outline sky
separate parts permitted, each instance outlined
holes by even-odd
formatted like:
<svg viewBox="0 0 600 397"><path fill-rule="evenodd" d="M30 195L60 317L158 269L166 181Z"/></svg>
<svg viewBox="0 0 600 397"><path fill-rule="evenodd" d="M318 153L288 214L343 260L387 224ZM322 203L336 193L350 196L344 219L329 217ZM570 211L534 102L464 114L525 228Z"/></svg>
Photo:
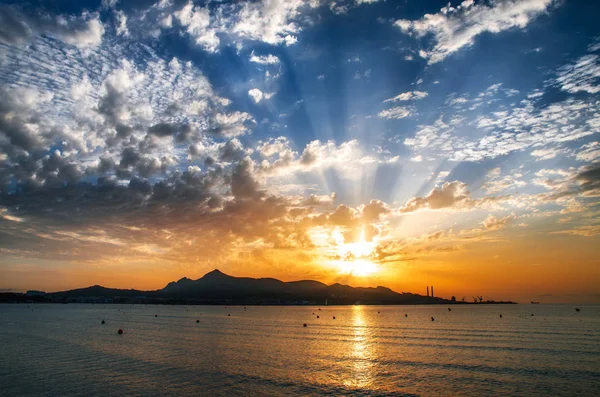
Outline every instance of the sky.
<svg viewBox="0 0 600 397"><path fill-rule="evenodd" d="M7 291L34 289L53 291L98 284L118 288L157 289L182 277L198 278L215 268L234 276L273 277L286 281L308 279L359 286L387 286L397 291L424 293L433 284L437 296L551 302L600 303L600 17L595 0L408 1L402 0L121 1L113 0L72 2L54 1L1 3L0 12L0 289Z"/></svg>

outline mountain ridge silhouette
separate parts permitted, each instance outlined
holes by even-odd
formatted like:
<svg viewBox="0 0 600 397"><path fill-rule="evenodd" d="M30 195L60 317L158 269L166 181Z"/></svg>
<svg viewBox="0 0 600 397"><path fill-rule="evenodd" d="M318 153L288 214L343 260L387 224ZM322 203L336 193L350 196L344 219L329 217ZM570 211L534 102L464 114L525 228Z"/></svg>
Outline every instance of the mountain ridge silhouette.
<svg viewBox="0 0 600 397"><path fill-rule="evenodd" d="M195 280L186 277L170 282L162 289L148 291L132 289L116 289L95 285L90 287L57 292L47 294L54 298L93 297L101 296L134 299L150 299L171 300L192 302L230 301L234 302L257 303L310 303L351 304L359 303L368 304L420 304L451 303L446 299L419 295L405 292L399 293L383 286L373 287L354 287L337 283L329 285L313 280L302 280L285 282L274 278L262 278L236 277L223 273L218 268Z"/></svg>

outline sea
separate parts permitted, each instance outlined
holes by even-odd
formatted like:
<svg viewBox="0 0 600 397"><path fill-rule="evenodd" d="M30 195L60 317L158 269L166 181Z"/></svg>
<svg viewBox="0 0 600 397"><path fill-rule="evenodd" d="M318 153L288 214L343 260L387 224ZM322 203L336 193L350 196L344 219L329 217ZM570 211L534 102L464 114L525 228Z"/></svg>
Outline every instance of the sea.
<svg viewBox="0 0 600 397"><path fill-rule="evenodd" d="M189 306L88 304L0 304L0 396L376 396L600 396L600 306L581 306L545 305L327 306Z"/></svg>

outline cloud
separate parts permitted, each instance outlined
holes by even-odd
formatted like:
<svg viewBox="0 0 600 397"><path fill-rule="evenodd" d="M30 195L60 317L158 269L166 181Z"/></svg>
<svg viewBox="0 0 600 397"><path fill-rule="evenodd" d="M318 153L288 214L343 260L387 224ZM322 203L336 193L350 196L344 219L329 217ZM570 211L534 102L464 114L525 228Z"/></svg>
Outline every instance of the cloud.
<svg viewBox="0 0 600 397"><path fill-rule="evenodd" d="M405 92L398 95L394 97L387 99L383 101L384 103L389 102L405 101L414 100L418 100L423 99L428 96L428 92L418 91L408 91L410 92Z"/></svg>
<svg viewBox="0 0 600 397"><path fill-rule="evenodd" d="M306 2L302 0L270 0L272 1L249 2L242 3L242 5L234 16L235 20L229 29L229 33L253 40L259 40L266 43L275 45L280 44L291 45L297 42L297 35L301 29L293 20L299 15L301 9L305 7L314 7L320 5L315 2Z"/></svg>
<svg viewBox="0 0 600 397"><path fill-rule="evenodd" d="M572 229L557 231L550 232L550 234L566 234L570 235L577 236L591 237L600 235L600 225L590 225L586 226L582 226Z"/></svg>
<svg viewBox="0 0 600 397"><path fill-rule="evenodd" d="M596 94L600 92L600 63L600 56L593 54L589 54L577 59L574 63L565 65L558 70L555 84L565 91L571 93L585 92L591 94Z"/></svg>
<svg viewBox="0 0 600 397"><path fill-rule="evenodd" d="M281 154L288 152L293 152L290 148L290 140L286 137L281 136L276 138L270 138L265 142L260 142L257 146L257 150L263 157L268 158L275 156L281 156Z"/></svg>
<svg viewBox="0 0 600 397"><path fill-rule="evenodd" d="M496 217L490 214L482 223L485 229L492 230L498 230L506 226L510 222L516 218L516 216L511 214L505 217L501 218Z"/></svg>
<svg viewBox="0 0 600 397"><path fill-rule="evenodd" d="M220 41L217 35L217 29L211 27L211 18L209 10L207 7L194 6L194 4L190 1L181 9L172 13L181 25L186 28L186 32L194 39L196 44L202 46L207 52L216 52L219 46Z"/></svg>
<svg viewBox="0 0 600 397"><path fill-rule="evenodd" d="M570 98L540 108L530 100L522 100L519 106L496 112L490 111L478 117L475 123L465 118L453 118L449 121L439 117L434 123L419 126L414 137L405 138L403 143L413 150L413 155L436 155L446 156L453 161L480 161L487 158L494 158L515 152L527 150L535 151L534 156L546 159L564 151L562 145L596 133L596 127L600 122L600 113L597 100L578 100ZM467 128L479 130L477 134L460 134Z"/></svg>
<svg viewBox="0 0 600 397"><path fill-rule="evenodd" d="M414 111L412 108L408 107L401 106L397 106L386 110L381 111L378 115L382 118L391 119L400 119L408 117L412 115Z"/></svg>
<svg viewBox="0 0 600 397"><path fill-rule="evenodd" d="M547 160L555 158L559 155L566 154L568 150L564 148L549 147L551 148L547 148L535 150L531 152L531 155L537 158L538 161L545 160Z"/></svg>
<svg viewBox="0 0 600 397"><path fill-rule="evenodd" d="M100 20L98 14L93 14L85 12L78 16L69 16L61 15L42 18L33 18L22 14L15 8L11 6L0 6L0 42L11 45L17 45L25 43L38 35L47 34L54 35L66 43L76 46L83 49L97 46L101 43L104 32L104 26Z"/></svg>
<svg viewBox="0 0 600 397"><path fill-rule="evenodd" d="M115 16L117 20L118 26L117 24L116 34L119 35L125 36L129 36L129 31L127 27L127 17L125 13L121 10L115 12Z"/></svg>
<svg viewBox="0 0 600 397"><path fill-rule="evenodd" d="M190 63L173 58L169 60L160 59L148 47L139 53L135 50L137 64L123 57L121 46L103 46L84 55L77 51L64 52L64 43L43 37L36 39L35 47L25 47L18 52L8 52L5 61L4 86L0 108L0 150L3 154L0 170L0 192L20 186L42 186L74 181L78 177L115 177L128 180L136 175L146 178L166 175L180 167L188 154L199 160L218 157L219 144L215 140L229 139L247 133L255 121L248 113L226 111L230 101L216 93L204 75ZM42 66L37 61L40 56L48 61ZM69 62L69 68L65 70L63 62ZM53 153L45 166L48 153ZM63 164L48 168L59 161ZM128 49L137 49L133 43Z"/></svg>
<svg viewBox="0 0 600 397"><path fill-rule="evenodd" d="M487 173L487 179L481 188L486 191L487 194L493 194L504 193L527 186L527 182L523 180L524 175L517 170L513 170L505 175L501 175L501 170L498 166Z"/></svg>
<svg viewBox="0 0 600 397"><path fill-rule="evenodd" d="M258 147L258 151L264 158L260 164L260 172L268 176L275 176L282 177L286 175L316 172L322 172L327 169L334 169L346 178L353 179L360 175L359 170L380 164L391 164L397 161L397 156L382 155L375 152L367 154L356 139L337 144L332 140L325 142L317 140L309 142L300 153L291 148L289 140L284 136L261 143Z"/></svg>
<svg viewBox="0 0 600 397"><path fill-rule="evenodd" d="M577 151L576 158L578 161L591 162L597 162L600 158L600 142L596 141L584 145L580 147Z"/></svg>
<svg viewBox="0 0 600 397"><path fill-rule="evenodd" d="M265 65L273 65L278 64L280 63L280 59L276 56L271 54L260 56L255 55L253 51L250 58L250 62L252 62Z"/></svg>
<svg viewBox="0 0 600 397"><path fill-rule="evenodd" d="M375 222L379 220L381 216L387 214L391 212L391 210L387 204L380 200L371 200L368 204L361 207L361 211L363 220L368 223Z"/></svg>
<svg viewBox="0 0 600 397"><path fill-rule="evenodd" d="M429 35L433 38L434 45L423 53L430 63L437 63L464 47L472 45L476 37L484 32L497 33L513 28L524 28L535 18L548 10L554 0L501 0L489 3L480 2L476 3L472 0L466 0L454 7L449 4L435 14L426 14L420 19L411 21L411 20L402 19L395 21L395 25L403 32L418 38L423 38Z"/></svg>
<svg viewBox="0 0 600 397"><path fill-rule="evenodd" d="M401 210L401 212L413 212L426 209L430 209L434 210L455 207L466 204L470 202L470 193L467 187L467 185L459 181L455 181L451 182L445 182L441 187L432 189L426 196L413 198L408 201Z"/></svg>
<svg viewBox="0 0 600 397"><path fill-rule="evenodd" d="M550 192L540 194L537 199L545 203L558 201L569 204L568 200L573 197L586 198L593 198L600 197L600 164L594 163L592 164L566 170L558 169L543 169L536 172L537 178L532 179L534 183L545 188Z"/></svg>
<svg viewBox="0 0 600 397"><path fill-rule="evenodd" d="M301 202L301 206L328 207L332 205L336 198L336 194L334 193L328 195L322 195L310 194L308 198Z"/></svg>
<svg viewBox="0 0 600 397"><path fill-rule="evenodd" d="M274 94L275 93L264 93L260 90L257 88L253 88L248 91L248 95L257 103L261 102L263 100L267 100L271 98Z"/></svg>

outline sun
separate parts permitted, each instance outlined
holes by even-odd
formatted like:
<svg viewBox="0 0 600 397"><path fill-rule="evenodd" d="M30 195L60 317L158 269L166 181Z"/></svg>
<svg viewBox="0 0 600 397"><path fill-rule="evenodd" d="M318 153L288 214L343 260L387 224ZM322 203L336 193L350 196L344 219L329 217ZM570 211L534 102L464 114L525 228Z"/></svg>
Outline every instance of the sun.
<svg viewBox="0 0 600 397"><path fill-rule="evenodd" d="M344 238L339 229L335 229L332 233L332 237L335 242L338 259L335 261L342 274L349 274L357 276L368 276L377 272L377 265L369 258L375 249L376 245L374 241L366 242L364 229L361 230L359 238L355 242L346 243Z"/></svg>

